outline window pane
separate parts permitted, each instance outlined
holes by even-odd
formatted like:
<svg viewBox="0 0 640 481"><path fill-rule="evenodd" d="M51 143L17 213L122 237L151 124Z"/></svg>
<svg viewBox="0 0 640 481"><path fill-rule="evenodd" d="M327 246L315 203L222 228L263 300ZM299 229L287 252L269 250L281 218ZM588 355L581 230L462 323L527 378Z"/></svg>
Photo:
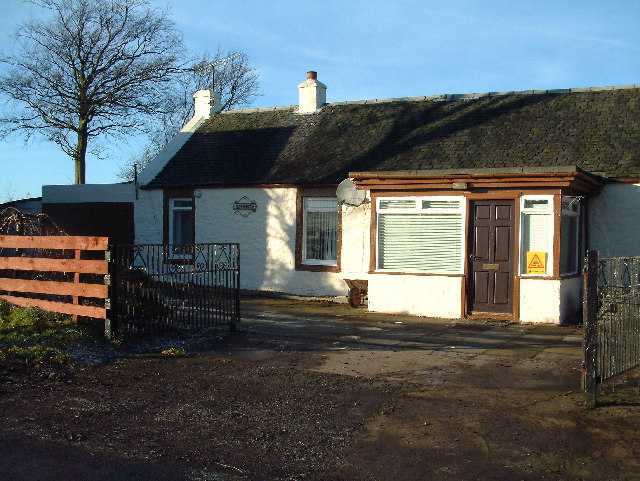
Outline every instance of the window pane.
<svg viewBox="0 0 640 481"><path fill-rule="evenodd" d="M549 273L549 266L551 262L549 244L549 238L552 216L549 214L533 214L525 213L523 217L522 236L523 249L522 250L522 273L526 274L527 270L526 261L526 252L543 252L547 254L546 273Z"/></svg>
<svg viewBox="0 0 640 481"><path fill-rule="evenodd" d="M561 274L572 274L577 272L578 268L577 250L578 230L578 216L563 215L561 220L562 224L561 229Z"/></svg>
<svg viewBox="0 0 640 481"><path fill-rule="evenodd" d="M306 199L305 202L307 211L337 211L338 203L336 199Z"/></svg>
<svg viewBox="0 0 640 481"><path fill-rule="evenodd" d="M416 205L416 200L409 200L403 199L405 200L380 200L379 205L379 209L415 209Z"/></svg>
<svg viewBox="0 0 640 481"><path fill-rule="evenodd" d="M182 243L193 243L193 216L191 210L173 210L173 229L171 243L177 244Z"/></svg>
<svg viewBox="0 0 640 481"><path fill-rule="evenodd" d="M194 202L190 199L175 199L177 200L173 200L173 207L176 208L187 208L191 209Z"/></svg>
<svg viewBox="0 0 640 481"><path fill-rule="evenodd" d="M547 210L549 206L549 201L547 200L535 199L528 199L524 201L524 208L526 209Z"/></svg>
<svg viewBox="0 0 640 481"><path fill-rule="evenodd" d="M337 201L333 201L333 211L307 212L305 220L305 260L337 261L337 226L338 222Z"/></svg>
<svg viewBox="0 0 640 481"><path fill-rule="evenodd" d="M460 201L442 200L422 200L422 209L459 209L460 205Z"/></svg>
<svg viewBox="0 0 640 481"><path fill-rule="evenodd" d="M439 273L456 273L461 271L462 245L462 214L406 214L381 214L379 220L379 268L383 269L421 271Z"/></svg>

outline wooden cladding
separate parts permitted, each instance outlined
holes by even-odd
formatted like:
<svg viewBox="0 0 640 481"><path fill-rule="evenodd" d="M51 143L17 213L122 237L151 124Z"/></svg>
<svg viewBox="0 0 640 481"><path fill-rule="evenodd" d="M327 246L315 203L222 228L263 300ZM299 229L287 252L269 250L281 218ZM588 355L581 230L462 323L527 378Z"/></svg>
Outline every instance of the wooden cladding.
<svg viewBox="0 0 640 481"><path fill-rule="evenodd" d="M103 300L108 298L108 287L103 284L81 282L81 274L104 275L108 273L108 264L106 260L96 260L82 259L82 251L106 251L108 247L108 238L87 236L7 236L1 235L0 240L0 284L0 298L20 306L36 306L45 310L72 315L76 321L77 315L105 319L107 311ZM52 296L60 296L71 297L71 303L58 300L38 299L14 294L25 294L37 294L41 297ZM55 273L73 274L73 280L59 280ZM99 303L103 306L86 305L80 304L80 299L99 299L88 304ZM22 271L26 276L11 276L11 272ZM73 253L73 258L59 258L66 251L67 255ZM54 278L55 280L32 279L36 276L42 278ZM14 256L10 251L15 250ZM16 277L30 277L25 279Z"/></svg>
<svg viewBox="0 0 640 481"><path fill-rule="evenodd" d="M598 179L591 175L581 171L534 173L478 173L472 174L454 173L442 174L416 171L405 173L374 173L362 172L349 174L354 180L357 186L362 189L392 191L421 190L436 190L469 191L489 189L513 189L570 188L582 193L597 193L602 183Z"/></svg>

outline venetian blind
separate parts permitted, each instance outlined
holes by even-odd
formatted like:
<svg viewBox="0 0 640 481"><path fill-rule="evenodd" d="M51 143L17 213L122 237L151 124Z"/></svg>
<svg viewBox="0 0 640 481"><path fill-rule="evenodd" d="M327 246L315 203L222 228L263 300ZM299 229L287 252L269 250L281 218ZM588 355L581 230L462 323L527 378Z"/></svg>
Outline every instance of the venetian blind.
<svg viewBox="0 0 640 481"><path fill-rule="evenodd" d="M413 271L439 273L461 273L462 257L462 243L463 223L460 202L456 201L438 201L437 205L431 205L427 202L418 205L410 212L384 212L385 206L381 202L378 226L378 268L397 271ZM387 208L406 208L407 204L401 206L396 204ZM443 208L446 212L436 212Z"/></svg>
<svg viewBox="0 0 640 481"><path fill-rule="evenodd" d="M549 269L550 255L550 234L552 217L550 213L525 213L523 217L522 236L523 250L522 248L523 268L523 273L527 273L526 260L526 252L542 252L546 254L547 258L547 274Z"/></svg>

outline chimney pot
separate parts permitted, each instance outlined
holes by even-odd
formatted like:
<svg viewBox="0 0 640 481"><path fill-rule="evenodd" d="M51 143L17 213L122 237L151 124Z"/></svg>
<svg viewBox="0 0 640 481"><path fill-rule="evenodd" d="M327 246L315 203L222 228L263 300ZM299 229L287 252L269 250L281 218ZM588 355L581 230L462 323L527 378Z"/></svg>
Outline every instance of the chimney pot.
<svg viewBox="0 0 640 481"><path fill-rule="evenodd" d="M194 102L194 117L207 119L221 111L221 104L220 97L216 94L209 90L200 90L193 94Z"/></svg>
<svg viewBox="0 0 640 481"><path fill-rule="evenodd" d="M298 85L299 93L299 104L298 113L312 113L318 111L326 102L326 91L327 87L321 82L317 80L317 71L307 71L307 80Z"/></svg>

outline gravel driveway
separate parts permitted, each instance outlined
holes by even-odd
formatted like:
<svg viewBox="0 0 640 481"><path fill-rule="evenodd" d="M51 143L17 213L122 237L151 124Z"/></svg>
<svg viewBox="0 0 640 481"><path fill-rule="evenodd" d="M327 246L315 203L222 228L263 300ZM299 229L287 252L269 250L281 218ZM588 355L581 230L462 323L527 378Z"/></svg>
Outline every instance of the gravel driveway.
<svg viewBox="0 0 640 481"><path fill-rule="evenodd" d="M334 303L245 298L238 333L216 328L188 336L168 336L121 348L104 363L46 375L2 374L0 388L0 478L16 480L462 480L635 480L640 479L640 395L636 379L607 398L611 403L594 410L584 408L579 390L581 331L574 327L539 326L444 320L375 314ZM187 357L167 357L158 353L169 347L186 349Z"/></svg>

